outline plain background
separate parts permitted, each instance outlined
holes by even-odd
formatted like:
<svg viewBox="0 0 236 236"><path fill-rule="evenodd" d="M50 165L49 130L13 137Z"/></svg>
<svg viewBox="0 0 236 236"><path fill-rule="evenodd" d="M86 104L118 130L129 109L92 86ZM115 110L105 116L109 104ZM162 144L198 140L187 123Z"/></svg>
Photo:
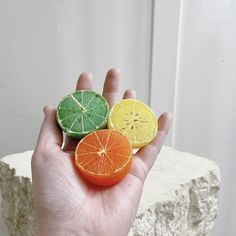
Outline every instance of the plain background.
<svg viewBox="0 0 236 236"><path fill-rule="evenodd" d="M94 74L94 90L101 91L106 71L112 67L120 68L123 73L121 91L130 88L136 89L139 99L150 104L158 115L163 111L170 111L174 113L174 123L166 144L170 145L182 151L186 151L215 160L220 166L222 178L219 203L220 209L213 236L234 236L234 223L236 219L236 192L233 181L236 177L235 167L236 139L236 25L236 2L232 0L175 0L110 0L92 1L78 0L58 1L54 0L30 1L0 0L0 157L34 148L43 115L42 109L45 104L57 105L62 96L73 91L79 74L88 70Z"/></svg>

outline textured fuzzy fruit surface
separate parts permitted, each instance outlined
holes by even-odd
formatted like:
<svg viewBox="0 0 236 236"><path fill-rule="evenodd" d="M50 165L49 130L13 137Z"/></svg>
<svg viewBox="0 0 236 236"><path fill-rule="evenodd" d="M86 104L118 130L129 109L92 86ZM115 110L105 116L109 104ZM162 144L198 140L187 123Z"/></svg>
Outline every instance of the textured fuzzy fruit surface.
<svg viewBox="0 0 236 236"><path fill-rule="evenodd" d="M85 136L78 144L75 151L75 163L78 169L80 174L83 175L86 180L94 184L99 185L108 186L113 185L117 183L123 179L128 172L131 164L132 158L132 148L127 138L120 133L119 132L107 129L99 130Z"/></svg>
<svg viewBox="0 0 236 236"><path fill-rule="evenodd" d="M114 130L121 132L125 136L127 137L133 148L139 148L144 146L149 143L155 138L157 131L158 127L157 120L155 114L150 107L149 107L144 103L138 100L130 99L126 99L119 102L113 106L110 112L108 120L108 128Z"/></svg>
<svg viewBox="0 0 236 236"><path fill-rule="evenodd" d="M81 138L87 134L99 129L106 127L109 111L109 106L107 102L104 97L97 93L93 91L87 90L80 90L68 95L62 99L58 106L57 111L57 121L62 130L69 136L76 138Z"/></svg>

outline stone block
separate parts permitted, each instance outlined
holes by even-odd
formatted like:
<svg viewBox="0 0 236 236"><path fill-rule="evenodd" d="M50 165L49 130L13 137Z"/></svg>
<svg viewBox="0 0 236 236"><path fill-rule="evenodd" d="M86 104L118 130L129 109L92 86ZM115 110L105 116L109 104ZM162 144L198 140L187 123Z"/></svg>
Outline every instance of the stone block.
<svg viewBox="0 0 236 236"><path fill-rule="evenodd" d="M154 166L148 176L146 180L136 219L128 236L204 236L210 235L214 225L214 221L217 215L218 209L217 203L220 180L220 172L217 164L211 160L188 153L180 152L169 147L163 147ZM11 236L31 236L35 225L35 215L33 202L31 176L31 162L32 150L27 152L10 155L3 158L0 163L0 181L2 201L2 215Z"/></svg>

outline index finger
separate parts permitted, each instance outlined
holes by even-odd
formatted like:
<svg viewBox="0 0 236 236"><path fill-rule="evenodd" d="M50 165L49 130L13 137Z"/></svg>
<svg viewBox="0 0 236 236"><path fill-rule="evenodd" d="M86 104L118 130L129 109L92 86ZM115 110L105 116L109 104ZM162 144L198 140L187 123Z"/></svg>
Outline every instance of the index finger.
<svg viewBox="0 0 236 236"><path fill-rule="evenodd" d="M90 73L85 72L83 73L79 76L79 78L77 82L76 88L77 92L79 90L92 90L92 74Z"/></svg>
<svg viewBox="0 0 236 236"><path fill-rule="evenodd" d="M76 88L77 92L79 90L92 90L92 74L88 72L83 72L85 73L80 74L79 78L77 82ZM68 151L74 151L78 143L78 139L75 139L68 136L66 136L64 141L62 149L67 152Z"/></svg>

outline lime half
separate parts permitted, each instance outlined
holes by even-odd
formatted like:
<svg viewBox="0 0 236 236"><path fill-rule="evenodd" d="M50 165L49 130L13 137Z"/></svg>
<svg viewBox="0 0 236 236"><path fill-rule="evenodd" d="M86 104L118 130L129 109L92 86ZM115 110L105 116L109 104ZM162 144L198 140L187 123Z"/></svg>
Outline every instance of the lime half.
<svg viewBox="0 0 236 236"><path fill-rule="evenodd" d="M107 102L104 97L97 93L93 91L87 90L80 90L68 95L62 99L58 106L57 111L57 121L62 130L69 136L76 138L81 138L87 134L96 130L106 127L109 111L109 106Z"/></svg>

